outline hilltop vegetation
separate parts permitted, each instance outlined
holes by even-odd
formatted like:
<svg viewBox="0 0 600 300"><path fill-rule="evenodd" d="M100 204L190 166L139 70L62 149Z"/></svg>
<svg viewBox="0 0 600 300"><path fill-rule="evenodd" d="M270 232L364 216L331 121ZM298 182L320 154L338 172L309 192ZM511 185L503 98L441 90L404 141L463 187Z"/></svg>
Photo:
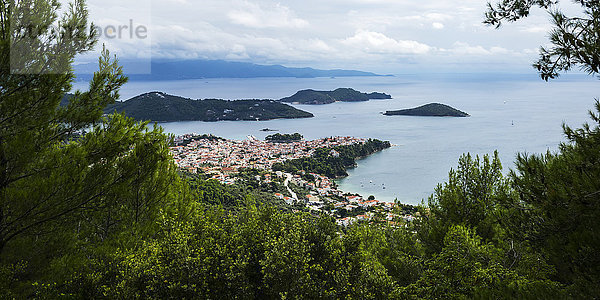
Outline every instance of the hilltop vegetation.
<svg viewBox="0 0 600 300"><path fill-rule="evenodd" d="M416 108L399 110L393 111L388 111L383 115L392 116L398 115L413 116L423 116L446 117L469 117L469 114L456 109L444 104L436 103L431 103Z"/></svg>
<svg viewBox="0 0 600 300"><path fill-rule="evenodd" d="M391 99L391 96L383 93L374 92L369 94L360 92L350 88L339 88L333 91L326 91L304 90L298 92L292 96L280 99L279 101L283 102L305 104L313 104L317 105L322 104L330 104L338 101L347 102L367 101L373 99Z"/></svg>
<svg viewBox="0 0 600 300"><path fill-rule="evenodd" d="M290 160L276 164L272 167L274 171L282 170L291 173L295 173L301 170L326 176L330 178L335 178L348 176L347 168L355 166L356 159L367 156L374 153L391 147L391 143L373 139L369 139L365 144L357 144L349 146L339 146L332 148L325 148L317 149L312 157Z"/></svg>
<svg viewBox="0 0 600 300"><path fill-rule="evenodd" d="M212 99L202 100L195 100L174 96L159 92L153 92L140 95L123 102L116 102L106 107L104 111L108 113L117 112L122 112L127 116L141 121L148 120L158 122L181 121L235 121L239 120L258 121L285 118L309 118L314 116L312 114L295 108L285 104L270 100L246 100L232 101Z"/></svg>
<svg viewBox="0 0 600 300"><path fill-rule="evenodd" d="M277 133L277 134L270 135L265 138L266 141L275 142L284 142L299 141L303 139L302 135L298 133L290 134L281 134Z"/></svg>

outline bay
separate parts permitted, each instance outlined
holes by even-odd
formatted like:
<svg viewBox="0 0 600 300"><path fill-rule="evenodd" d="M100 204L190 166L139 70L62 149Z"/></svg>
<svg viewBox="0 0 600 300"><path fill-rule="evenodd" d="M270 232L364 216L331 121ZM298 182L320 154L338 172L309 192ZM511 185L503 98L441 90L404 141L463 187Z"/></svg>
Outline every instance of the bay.
<svg viewBox="0 0 600 300"><path fill-rule="evenodd" d="M341 189L366 196L373 195L379 200L390 201L397 199L404 203L417 204L431 195L436 185L447 180L448 171L456 165L461 154L483 155L498 150L506 171L511 168L517 153L539 153L557 150L560 142L565 141L561 126L563 122L571 126L578 127L589 120L588 110L592 109L596 97L600 96L600 84L594 79L584 75L566 75L561 79L547 84L534 75L502 74L408 74L391 77L309 78L212 79L129 83L121 89L122 100L147 92L156 91L197 99L213 98L228 99L277 99L291 95L302 89L330 90L341 87L349 87L365 92L377 91L391 94L393 99L354 103L336 103L322 106L294 105L298 108L315 114L311 119L277 120L254 122L246 121L210 123L202 122L182 122L160 123L166 132L178 135L188 133L209 133L231 139L245 139L249 134L261 139L270 133L260 132L262 128L275 129L282 133L301 132L308 140L331 136L352 136L388 140L396 146L358 161L358 166L350 170L347 178L338 180ZM413 107L432 102L440 102L469 113L470 118L450 118L391 116L383 116L381 112ZM85 89L84 83L76 83L75 88Z"/></svg>

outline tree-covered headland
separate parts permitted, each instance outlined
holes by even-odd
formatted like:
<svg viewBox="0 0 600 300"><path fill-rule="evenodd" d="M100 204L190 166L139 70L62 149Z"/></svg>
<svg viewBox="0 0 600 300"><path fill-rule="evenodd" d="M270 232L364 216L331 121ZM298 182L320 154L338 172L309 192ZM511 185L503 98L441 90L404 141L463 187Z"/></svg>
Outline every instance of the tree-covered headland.
<svg viewBox="0 0 600 300"><path fill-rule="evenodd" d="M316 150L314 154L310 157L285 161L284 163L278 163L272 166L274 171L285 171L291 173L296 173L301 170L308 172L320 174L332 178L348 176L347 169L356 165L356 160L374 153L391 147L391 143L369 138L365 143L345 146L338 146L331 148L321 148Z"/></svg>
<svg viewBox="0 0 600 300"><path fill-rule="evenodd" d="M77 0L59 17L57 0L1 1L0 10L0 287L1 298L150 298L262 299L281 298L415 299L492 298L549 299L591 299L600 298L600 241L597 237L600 225L600 104L595 106L591 122L576 129L564 126L566 140L555 153L517 156L515 169L504 175L497 154L477 158L466 154L420 210L420 218L404 227L359 224L345 228L338 227L331 218L281 210L263 201L260 195L231 190L178 172L168 150L172 139L159 129L118 114L103 116L103 108L117 99L119 88L127 82L116 60L105 50L87 91L76 92L67 107L58 105L64 94L70 91L74 76L70 66L75 55L92 49L98 36L88 21L85 1ZM596 75L599 65L597 36L600 5L595 1L576 1L586 10L585 17L572 19L553 11L556 26L551 37L553 48L543 50L539 68L545 80L576 65ZM533 4L548 8L553 1L518 1L503 1L489 9L487 22L495 25L527 16ZM26 65L30 72L18 72L11 63L11 52L26 44L33 49ZM24 38L20 25L36 26L36 36ZM60 18L58 33L51 32L52 25Z"/></svg>
<svg viewBox="0 0 600 300"><path fill-rule="evenodd" d="M266 141L278 143L276 142L288 142L299 141L303 139L304 138L300 133L288 134L283 134L277 133L272 135L268 135L265 139Z"/></svg>

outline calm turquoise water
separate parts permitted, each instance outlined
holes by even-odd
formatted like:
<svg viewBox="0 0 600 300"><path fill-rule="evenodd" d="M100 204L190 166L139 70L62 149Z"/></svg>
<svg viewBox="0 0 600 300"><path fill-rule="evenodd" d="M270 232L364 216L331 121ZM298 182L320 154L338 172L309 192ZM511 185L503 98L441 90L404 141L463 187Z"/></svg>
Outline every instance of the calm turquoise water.
<svg viewBox="0 0 600 300"><path fill-rule="evenodd" d="M405 203L417 204L430 195L437 184L445 181L450 168L455 167L461 153L484 154L497 150L507 171L512 165L517 152L537 153L556 150L563 138L561 123L576 126L588 121L587 111L592 108L594 98L600 96L600 82L586 76L568 75L562 80L546 83L531 75L441 75L431 76L403 75L394 77L296 79L290 78L236 79L214 79L158 82L131 82L123 88L121 94L124 99L149 91L159 91L192 98L216 98L231 99L270 98L277 99L291 95L300 89L334 89L340 87L351 87L365 92L376 91L392 94L393 100L376 100L359 103L338 103L322 106L296 105L301 109L312 112L316 118L295 120L276 120L260 122L177 122L161 124L167 132L178 134L191 133L210 133L230 139L243 139L249 134L262 139L268 134L258 131L266 127L279 130L283 133L299 132L308 139L344 135L388 140L397 146L359 161L358 167L349 171L350 176L338 181L343 190L367 195L375 195L378 199L391 201L397 198ZM380 112L417 106L431 102L442 102L471 114L471 118L384 117ZM77 88L86 87L78 83Z"/></svg>

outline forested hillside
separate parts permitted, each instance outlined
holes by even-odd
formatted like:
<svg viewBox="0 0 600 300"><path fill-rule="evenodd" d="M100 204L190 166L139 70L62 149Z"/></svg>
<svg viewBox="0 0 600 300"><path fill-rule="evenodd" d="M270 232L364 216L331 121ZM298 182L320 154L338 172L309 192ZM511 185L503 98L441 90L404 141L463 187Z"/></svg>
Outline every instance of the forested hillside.
<svg viewBox="0 0 600 300"><path fill-rule="evenodd" d="M160 92L152 92L137 96L122 102L116 102L106 107L104 111L108 113L119 112L140 121L148 120L157 122L180 121L226 121L247 120L254 121L261 120L305 118L314 117L311 113L297 109L291 106L271 100L245 100L231 101L215 99L196 100L170 95Z"/></svg>
<svg viewBox="0 0 600 300"><path fill-rule="evenodd" d="M333 103L337 101L346 102L354 102L367 101L373 99L391 99L392 97L384 93L375 92L371 93L363 93L350 88L339 88L332 91L316 91L311 89L299 91L294 95L280 99L281 102L305 104L312 104L316 105Z"/></svg>
<svg viewBox="0 0 600 300"><path fill-rule="evenodd" d="M384 115L391 116L401 115L408 116L422 116L445 117L469 117L469 114L451 107L447 105L438 103L431 103L415 108L399 110L385 112Z"/></svg>
<svg viewBox="0 0 600 300"><path fill-rule="evenodd" d="M354 166L357 159L391 147L390 143L371 139L366 142L367 143L348 146L338 146L331 149L327 148L317 149L312 157L290 160L283 163L276 164L272 167L274 171L282 170L287 172L294 173L300 170L320 174L332 178L344 177L348 175L346 169Z"/></svg>

